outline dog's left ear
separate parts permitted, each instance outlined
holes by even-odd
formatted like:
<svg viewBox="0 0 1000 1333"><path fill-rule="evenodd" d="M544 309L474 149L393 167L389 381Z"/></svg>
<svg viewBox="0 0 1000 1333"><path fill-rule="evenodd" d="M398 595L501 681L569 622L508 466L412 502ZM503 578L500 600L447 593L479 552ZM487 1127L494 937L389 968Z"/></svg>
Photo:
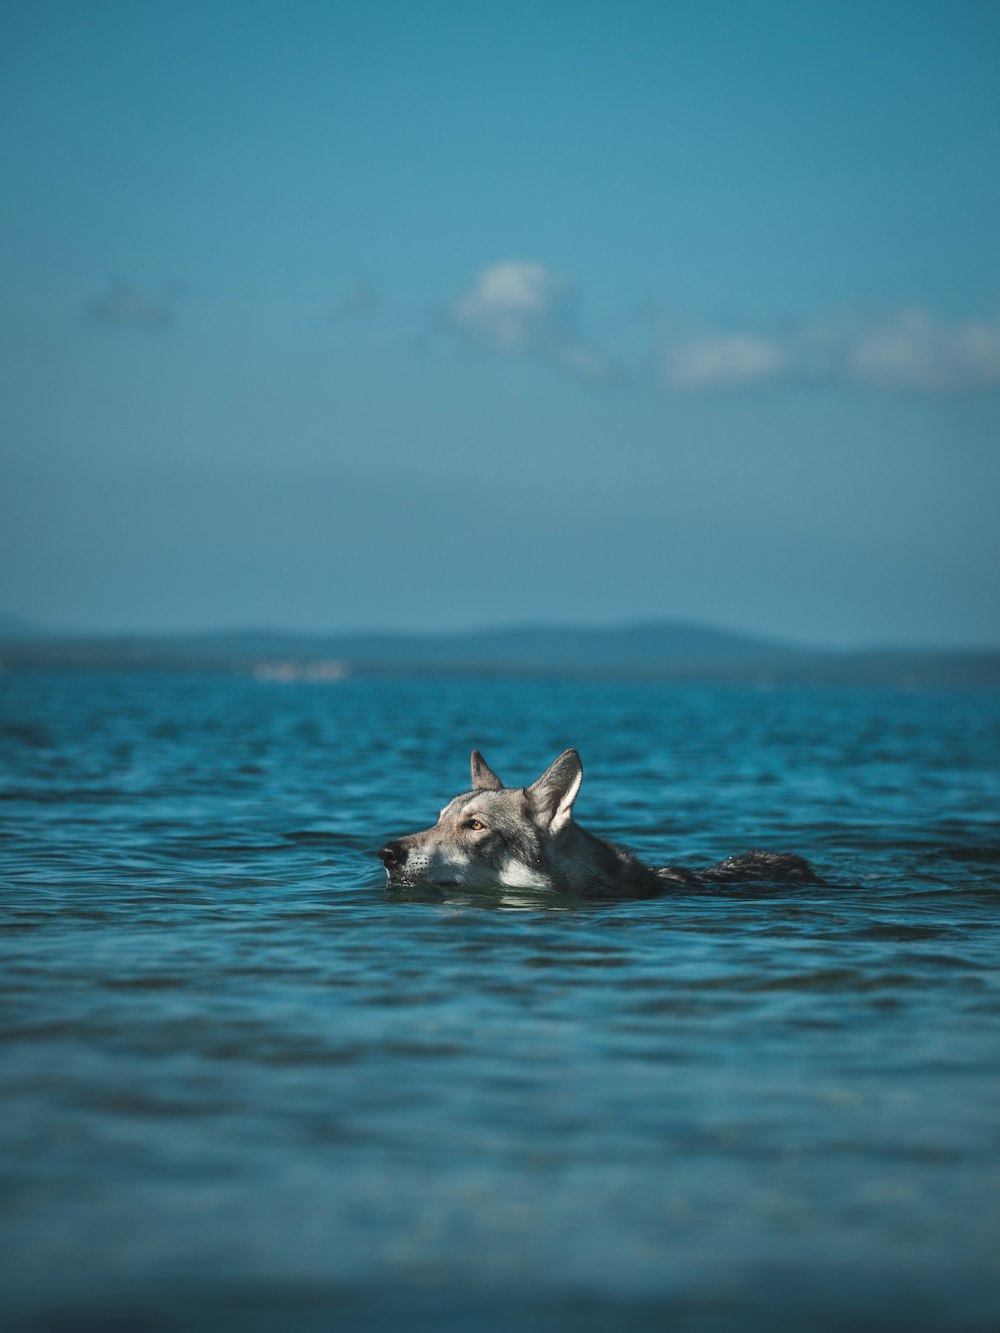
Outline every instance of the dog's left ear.
<svg viewBox="0 0 1000 1333"><path fill-rule="evenodd" d="M503 790L503 784L486 762L478 750L473 750L471 756L471 774L473 790Z"/></svg>
<svg viewBox="0 0 1000 1333"><path fill-rule="evenodd" d="M548 824L550 831L556 833L566 826L570 819L573 805L582 783L583 772L581 760L575 748L564 751L527 791L541 822Z"/></svg>

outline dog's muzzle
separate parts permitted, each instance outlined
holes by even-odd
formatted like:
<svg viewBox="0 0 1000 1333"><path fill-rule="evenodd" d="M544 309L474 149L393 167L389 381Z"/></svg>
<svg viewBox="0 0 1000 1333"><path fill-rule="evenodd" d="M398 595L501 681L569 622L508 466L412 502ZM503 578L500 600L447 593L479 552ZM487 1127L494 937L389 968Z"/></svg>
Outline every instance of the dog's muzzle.
<svg viewBox="0 0 1000 1333"><path fill-rule="evenodd" d="M389 842L379 850L378 855L390 877L399 872L407 859L408 849L399 842Z"/></svg>

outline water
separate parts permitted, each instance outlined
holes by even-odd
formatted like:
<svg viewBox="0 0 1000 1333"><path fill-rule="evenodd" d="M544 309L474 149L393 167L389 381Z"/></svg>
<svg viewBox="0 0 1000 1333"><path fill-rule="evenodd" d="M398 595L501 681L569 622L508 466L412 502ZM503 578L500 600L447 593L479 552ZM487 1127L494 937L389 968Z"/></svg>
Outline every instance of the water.
<svg viewBox="0 0 1000 1333"><path fill-rule="evenodd" d="M995 1329L1000 1308L1000 746L998 696L481 680L360 681L283 685L222 677L11 673L1 678L3 839L1 1298L22 1329L551 1329ZM676 893L655 902L592 903L426 891L392 896L370 851L391 835L427 826L447 797L464 788L473 744L509 783L531 781L564 746L578 746L587 771L576 817L656 862L704 863L757 844L809 855L828 879L821 887Z"/></svg>

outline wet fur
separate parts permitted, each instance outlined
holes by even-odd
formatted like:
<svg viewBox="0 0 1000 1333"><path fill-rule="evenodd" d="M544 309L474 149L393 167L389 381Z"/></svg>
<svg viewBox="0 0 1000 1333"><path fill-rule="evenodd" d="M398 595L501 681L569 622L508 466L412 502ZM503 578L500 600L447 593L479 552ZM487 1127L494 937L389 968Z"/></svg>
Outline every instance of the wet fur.
<svg viewBox="0 0 1000 1333"><path fill-rule="evenodd" d="M571 819L572 807L582 779L582 766L575 749L564 752L530 788L505 788L476 750L472 756L473 788L448 802L434 827L390 841L379 853L391 884L404 885L430 883L475 888L506 887L581 894L643 897L662 894L675 887L750 880L811 882L815 877L807 861L793 854L751 851L697 871L671 865L653 870L627 850L584 830Z"/></svg>

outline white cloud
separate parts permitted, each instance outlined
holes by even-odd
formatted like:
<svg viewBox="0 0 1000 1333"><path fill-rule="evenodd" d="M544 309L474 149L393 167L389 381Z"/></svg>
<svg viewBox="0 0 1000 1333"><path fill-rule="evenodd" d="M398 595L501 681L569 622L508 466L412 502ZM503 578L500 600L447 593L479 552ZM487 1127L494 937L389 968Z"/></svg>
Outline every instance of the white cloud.
<svg viewBox="0 0 1000 1333"><path fill-rule="evenodd" d="M471 287L454 301L447 310L447 319L452 326L501 352L539 355L557 362L586 378L596 382L608 382L616 377L609 360L596 350L581 343L575 335L575 291L569 283L553 274L544 264L536 261L507 260L484 267L477 275Z"/></svg>
<svg viewBox="0 0 1000 1333"><path fill-rule="evenodd" d="M668 388L680 392L726 392L773 382L849 383L886 390L931 393L965 392L1000 387L1000 318L945 325L921 309L907 309L875 320L849 316L813 322L776 336L734 333L668 339L663 362L664 380Z"/></svg>
<svg viewBox="0 0 1000 1333"><path fill-rule="evenodd" d="M993 322L975 321L949 327L935 323L927 313L917 308L901 312L891 319L859 333L848 348L845 369L848 378L883 389L946 392L981 389L1000 385L1000 319Z"/></svg>
<svg viewBox="0 0 1000 1333"><path fill-rule="evenodd" d="M701 338L676 344L669 349L666 364L666 377L669 387L683 391L693 391L709 389L736 389L773 379L788 371L786 352L777 340L753 335L736 334Z"/></svg>
<svg viewBox="0 0 1000 1333"><path fill-rule="evenodd" d="M506 261L481 269L471 288L453 303L449 314L455 325L481 337L501 350L520 351L547 345L559 339L568 320L567 306L571 293L567 285L551 275L544 265L536 262Z"/></svg>
<svg viewBox="0 0 1000 1333"><path fill-rule="evenodd" d="M571 370L585 378L599 384L610 384L620 380L620 372L603 354L577 343L566 343L559 347L556 354L559 361Z"/></svg>

